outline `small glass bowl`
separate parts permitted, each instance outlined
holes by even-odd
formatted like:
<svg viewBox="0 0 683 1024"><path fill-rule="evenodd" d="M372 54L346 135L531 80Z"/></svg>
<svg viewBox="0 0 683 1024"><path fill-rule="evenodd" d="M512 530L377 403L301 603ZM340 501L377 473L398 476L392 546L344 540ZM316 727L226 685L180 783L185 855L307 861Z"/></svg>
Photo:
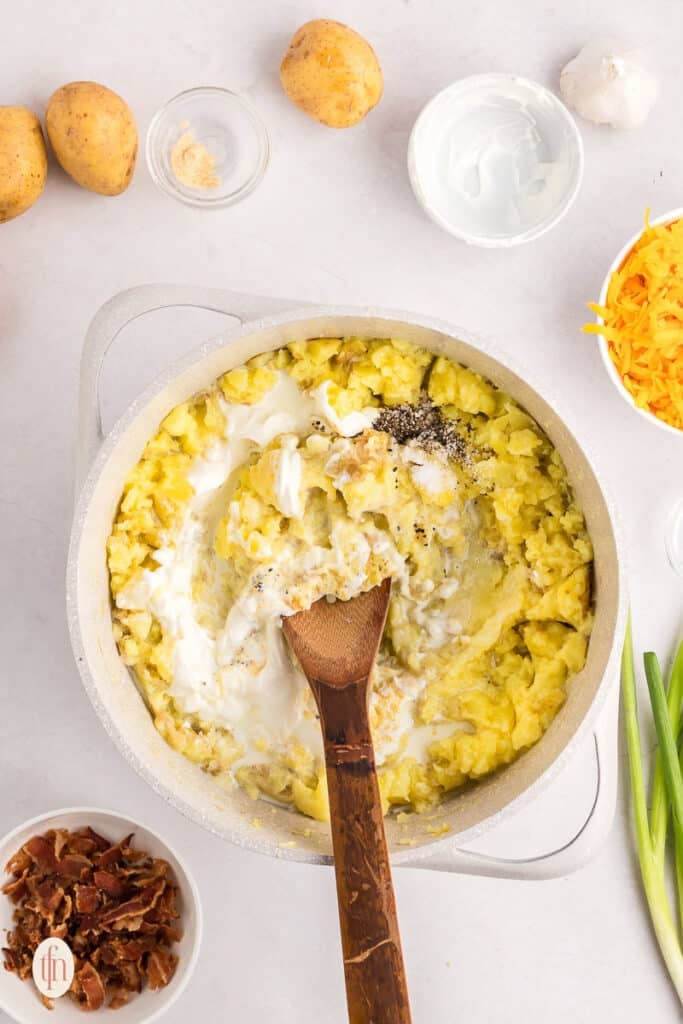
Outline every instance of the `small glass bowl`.
<svg viewBox="0 0 683 1024"><path fill-rule="evenodd" d="M148 129L146 141L146 160L152 179L162 192L186 204L207 209L233 205L252 192L264 175L269 160L269 143L265 125L251 104L242 97L226 89L217 87L199 87L180 93L163 106L155 115ZM215 174L220 183L214 188L193 187L180 182L172 170L172 153L177 142L185 132L190 132L195 142L204 145L215 162Z"/></svg>

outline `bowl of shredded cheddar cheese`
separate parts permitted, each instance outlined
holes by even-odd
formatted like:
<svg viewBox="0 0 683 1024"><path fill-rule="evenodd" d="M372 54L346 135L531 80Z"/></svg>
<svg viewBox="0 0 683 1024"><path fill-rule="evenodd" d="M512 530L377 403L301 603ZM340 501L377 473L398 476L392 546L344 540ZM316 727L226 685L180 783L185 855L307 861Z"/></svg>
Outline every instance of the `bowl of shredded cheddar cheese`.
<svg viewBox="0 0 683 1024"><path fill-rule="evenodd" d="M632 237L620 251L607 274L597 303L589 303L589 307L596 315L597 323L584 325L584 332L598 335L602 358L608 373L620 394L636 412L668 432L679 434L683 431L683 207L664 214L652 221L647 210L644 229Z"/></svg>

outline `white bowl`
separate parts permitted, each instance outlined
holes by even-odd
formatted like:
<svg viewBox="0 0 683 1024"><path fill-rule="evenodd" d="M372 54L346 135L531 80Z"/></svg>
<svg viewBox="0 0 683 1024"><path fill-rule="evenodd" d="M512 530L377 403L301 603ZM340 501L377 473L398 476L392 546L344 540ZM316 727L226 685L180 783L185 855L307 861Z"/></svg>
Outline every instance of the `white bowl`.
<svg viewBox="0 0 683 1024"><path fill-rule="evenodd" d="M683 436L682 430L667 423L652 413L637 406L633 397L624 384L620 375L609 353L608 340L602 335L598 335L600 352L606 369L609 376L619 393L633 410L642 417L670 434ZM606 275L599 296L598 303L601 307L606 305L607 292L612 275L620 266L630 251L643 233L643 227L627 241L617 254ZM662 215L649 222L653 225L672 222L683 218L683 208L677 208ZM600 325L604 324L604 319L596 315L596 322Z"/></svg>
<svg viewBox="0 0 683 1024"><path fill-rule="evenodd" d="M583 176L584 159L582 137L570 112L552 92L534 81L515 75L500 73L470 75L449 85L430 100L419 114L411 134L408 149L408 169L412 187L418 201L430 218L447 232L469 244L490 248L504 248L528 242L544 234L564 217L576 198ZM453 209L448 210L444 198L444 189L433 171L436 152L442 153L447 140L446 133L455 104L471 105L468 118L460 117L459 126L479 113L481 127L487 119L486 105L491 103L492 98L512 110L519 110L521 115L535 103L537 116L535 127L540 133L547 151L555 153L562 148L566 151L566 179L557 185L557 193L549 210L541 210L524 225L517 228L483 228L457 220Z"/></svg>
<svg viewBox="0 0 683 1024"><path fill-rule="evenodd" d="M14 853L31 837L53 828L75 829L89 825L105 837L117 841L134 831L135 846L169 862L179 889L178 905L183 936L174 949L179 958L175 974L168 986L156 991L144 988L142 992L131 997L129 1003L115 1010L104 1007L87 1016L75 1003L65 997L55 1001L55 1009L51 1014L43 1004L32 980L21 980L14 974L0 968L0 1008L19 1024L50 1024L53 1019L62 1024L83 1024L84 1019L105 1020L117 1024L148 1024L162 1015L184 990L196 965L201 941L202 918L199 894L195 882L182 860L159 835L137 823L116 813L99 809L83 807L56 810L34 818L16 828L0 840L0 886L10 879L4 875L5 865ZM0 945L4 945L6 933L12 926L12 917L15 906L7 896L0 895Z"/></svg>

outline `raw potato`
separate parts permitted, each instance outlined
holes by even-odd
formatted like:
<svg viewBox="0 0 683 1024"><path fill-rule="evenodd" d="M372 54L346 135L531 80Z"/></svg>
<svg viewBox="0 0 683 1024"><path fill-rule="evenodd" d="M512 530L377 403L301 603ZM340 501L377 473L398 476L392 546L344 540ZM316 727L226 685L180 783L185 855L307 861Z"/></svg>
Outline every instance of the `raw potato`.
<svg viewBox="0 0 683 1024"><path fill-rule="evenodd" d="M119 195L129 186L134 170L138 146L136 125L130 108L120 96L105 86L92 82L73 82L62 87L53 94L48 104L46 115L46 124L48 136L58 161L67 174L83 188L104 195Z"/></svg>
<svg viewBox="0 0 683 1024"><path fill-rule="evenodd" d="M376 54L364 38L346 25L330 20L313 20L301 26L293 37L281 64L280 77L284 90L295 105L309 116L330 127L345 128L357 124L380 100L383 88L383 76Z"/></svg>
<svg viewBox="0 0 683 1024"><path fill-rule="evenodd" d="M43 191L47 173L47 154L39 120L31 111L21 106L0 106L0 224L8 221L23 213L33 205Z"/></svg>

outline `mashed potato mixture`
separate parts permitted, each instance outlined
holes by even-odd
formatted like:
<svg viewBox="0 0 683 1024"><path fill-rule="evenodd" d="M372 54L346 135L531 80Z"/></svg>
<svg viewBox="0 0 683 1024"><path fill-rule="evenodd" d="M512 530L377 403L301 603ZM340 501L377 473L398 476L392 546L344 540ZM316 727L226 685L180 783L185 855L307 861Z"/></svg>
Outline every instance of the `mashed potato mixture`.
<svg viewBox="0 0 683 1024"><path fill-rule="evenodd" d="M115 634L122 657L137 677L157 727L169 744L227 785L238 783L250 794L285 802L320 820L328 815L321 735L312 695L282 636L281 619L330 594L343 601L392 577L389 616L372 683L371 718L384 808L428 809L454 788L506 764L539 739L564 701L569 677L583 668L592 621L590 540L559 455L540 428L510 397L468 369L403 341L326 338L291 344L225 374L209 389L170 411L128 477L107 547Z"/></svg>

